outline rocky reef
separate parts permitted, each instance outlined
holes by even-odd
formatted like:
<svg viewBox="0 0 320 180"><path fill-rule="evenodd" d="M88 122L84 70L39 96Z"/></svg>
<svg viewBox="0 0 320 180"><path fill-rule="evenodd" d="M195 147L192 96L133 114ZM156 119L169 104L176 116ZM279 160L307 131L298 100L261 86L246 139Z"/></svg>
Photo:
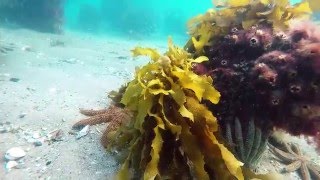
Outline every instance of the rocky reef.
<svg viewBox="0 0 320 180"><path fill-rule="evenodd" d="M261 128L263 134L268 135L275 127L283 129L294 135L305 135L318 137L320 129L319 103L320 61L320 28L308 20L311 11L308 0L292 6L286 1L276 3L271 6L267 3L262 1L249 4L243 10L243 6L236 6L231 9L225 8L216 12L210 12L190 22L198 21L197 27L190 32L193 36L186 48L195 55L206 55L210 60L194 66L194 71L201 75L210 75L214 81L214 85L221 94L221 100L219 104L210 107L216 114L220 124L225 131L229 124L238 118L243 128L244 136L247 135L249 121L254 119L255 125ZM231 13L238 17L242 17L240 21L236 18L230 19Z"/></svg>
<svg viewBox="0 0 320 180"><path fill-rule="evenodd" d="M43 32L62 33L62 27L64 22L64 18L63 5L64 0L2 0L0 3L0 23L5 24L12 26L13 25L25 28L29 28L35 30Z"/></svg>

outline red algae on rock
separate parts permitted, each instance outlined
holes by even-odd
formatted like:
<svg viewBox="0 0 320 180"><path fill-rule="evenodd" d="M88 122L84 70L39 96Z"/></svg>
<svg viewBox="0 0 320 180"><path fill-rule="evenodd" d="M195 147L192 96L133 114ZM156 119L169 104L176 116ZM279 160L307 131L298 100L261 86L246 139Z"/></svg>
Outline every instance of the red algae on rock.
<svg viewBox="0 0 320 180"><path fill-rule="evenodd" d="M299 19L297 15L295 20L284 22L284 26L279 26L273 16L255 17L246 11L242 15L244 22L253 17L256 23L249 26L240 23L235 20L231 22L229 27L222 30L223 33L215 34L203 47L203 51L199 50L195 51L193 45L186 48L191 52L195 52L195 57L197 57L197 52L208 57L209 61L194 66L194 71L200 74L210 75L214 79L215 87L221 92L221 100L219 104L211 106L212 111L217 112L217 117L222 128L231 120L238 118L243 125L247 124L250 119L254 118L256 126L263 127L263 133L267 134L275 127L283 129L294 135L306 135L319 138L320 126L319 106L320 102L320 29L314 23L303 18ZM305 1L293 7L294 11L286 9L291 12L296 12L309 2ZM271 14L284 5L274 4ZM216 17L212 17L211 21L207 19L203 20L215 24ZM213 26L207 31L214 31L211 29L222 28L217 25L218 27ZM235 7L234 13L239 13ZM263 6L261 0L259 8ZM252 8L258 6L251 4ZM314 140L319 144L319 139ZM198 37L202 34L196 34Z"/></svg>
<svg viewBox="0 0 320 180"><path fill-rule="evenodd" d="M308 46L303 46L299 42L309 38L304 38L294 43L289 33L283 36L289 38L278 39L278 34L274 34L270 26L264 25L263 26L253 27L248 30L239 30L235 33L231 32L220 39L216 45L205 47L205 54L209 57L210 61L200 66L205 66L207 70L203 68L199 71L199 67L195 67L196 72L209 74L215 79L216 85L215 85L222 94L222 98L225 102L220 103L217 107L226 105L234 107L225 112L223 111L216 111L221 113L221 119L229 119L223 116L230 116L240 117L240 119L247 119L247 117L241 118L243 111L247 109L246 117L250 113L252 114L248 116L257 116L259 119L268 115L273 123L280 127L285 127L290 129L289 131L296 135L301 133L308 134L305 130L293 130L298 125L292 122L306 122L302 120L295 120L297 114L293 114L293 109L289 106L296 106L300 103L306 103L308 100L310 105L317 103L318 92L314 89L319 74L317 73L319 61L315 49L317 47L311 44ZM230 42L228 38L235 35L244 34L245 37L250 37L253 31L260 34L270 34L266 37L272 37L263 39L257 35L253 38L245 38L241 41L235 42ZM284 120L283 117L289 118L292 120ZM303 48L305 53L301 53L301 48ZM264 48L269 43L268 49ZM251 44L255 42L254 46Z"/></svg>

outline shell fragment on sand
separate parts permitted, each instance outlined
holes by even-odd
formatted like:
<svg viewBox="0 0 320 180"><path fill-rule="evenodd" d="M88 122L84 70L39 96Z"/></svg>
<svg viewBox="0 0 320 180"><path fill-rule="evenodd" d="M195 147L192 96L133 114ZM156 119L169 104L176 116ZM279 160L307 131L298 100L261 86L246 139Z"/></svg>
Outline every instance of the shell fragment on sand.
<svg viewBox="0 0 320 180"><path fill-rule="evenodd" d="M48 139L54 141L62 141L64 136L64 132L60 129L55 129L57 130L51 131L51 132L47 134Z"/></svg>
<svg viewBox="0 0 320 180"><path fill-rule="evenodd" d="M14 161L8 161L5 165L6 170L9 171L13 168L19 165L18 162Z"/></svg>
<svg viewBox="0 0 320 180"><path fill-rule="evenodd" d="M88 128L91 126L87 125L77 133L76 138L77 139L79 139L87 135L90 129Z"/></svg>
<svg viewBox="0 0 320 180"><path fill-rule="evenodd" d="M18 147L12 147L14 148L10 148L5 154L5 159L9 161L14 160L20 159L21 158L25 156L26 154L26 152L22 149Z"/></svg>

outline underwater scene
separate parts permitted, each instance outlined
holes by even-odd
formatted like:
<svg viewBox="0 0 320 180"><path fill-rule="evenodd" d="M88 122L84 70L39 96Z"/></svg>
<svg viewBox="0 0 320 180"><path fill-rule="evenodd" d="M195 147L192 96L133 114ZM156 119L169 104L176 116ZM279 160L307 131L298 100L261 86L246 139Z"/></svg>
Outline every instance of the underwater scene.
<svg viewBox="0 0 320 180"><path fill-rule="evenodd" d="M6 180L105 179L206 180L320 180L320 0L314 0L151 0L0 0L0 179Z"/></svg>

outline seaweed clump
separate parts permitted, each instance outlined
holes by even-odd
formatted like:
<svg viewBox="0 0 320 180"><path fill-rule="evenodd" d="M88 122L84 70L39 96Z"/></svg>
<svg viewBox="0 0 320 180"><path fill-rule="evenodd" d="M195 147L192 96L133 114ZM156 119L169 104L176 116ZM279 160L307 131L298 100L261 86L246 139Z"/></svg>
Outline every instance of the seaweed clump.
<svg viewBox="0 0 320 180"><path fill-rule="evenodd" d="M246 134L249 128L250 120L254 118L254 124L262 130L262 134L266 139L274 127L283 129L294 135L306 135L319 138L320 128L319 100L320 94L320 28L308 21L313 11L318 11L320 7L314 0L306 1L293 5L287 0L274 1L268 0L251 1L247 0L236 1L230 0L219 6L219 10L210 10L206 14L196 17L189 22L190 33L192 37L185 47L189 52L193 53L195 58L202 55L207 56L210 60L193 66L193 70L200 75L208 75L212 77L215 83L214 85L221 94L221 99L218 105L207 104L216 115L223 132L227 132L229 123L235 129L239 129L234 122L238 119L240 126L244 127L241 131Z"/></svg>
<svg viewBox="0 0 320 180"><path fill-rule="evenodd" d="M171 40L169 40L169 51L161 56L156 50L148 48L137 48L132 51L135 56L142 55L146 55L150 57L152 61L137 71L134 79L128 85L122 97L121 102L124 106L136 114L131 121L122 125L115 133L110 135L109 148L118 153L122 165L118 174L119 179L133 179L137 178L152 179L189 179L193 178L200 179L228 179L232 178L243 179L241 168L242 164L234 156L221 142L218 131L218 124L216 119L212 113L202 101L205 100L213 104L217 104L221 95L212 85L212 78L208 76L195 74L192 70L192 64L207 61L206 57L202 56L192 59L190 54L172 44Z"/></svg>

